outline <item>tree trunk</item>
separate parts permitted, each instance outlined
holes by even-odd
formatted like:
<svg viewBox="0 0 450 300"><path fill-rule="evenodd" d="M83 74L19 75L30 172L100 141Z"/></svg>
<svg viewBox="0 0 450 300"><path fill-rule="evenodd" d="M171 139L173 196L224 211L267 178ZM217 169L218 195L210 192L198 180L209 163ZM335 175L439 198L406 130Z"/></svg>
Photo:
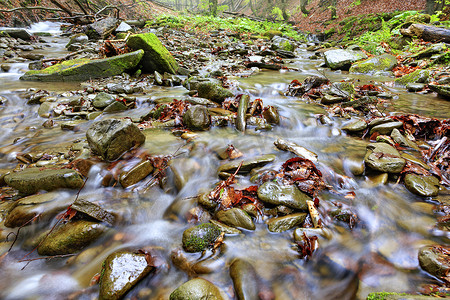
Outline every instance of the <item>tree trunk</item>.
<svg viewBox="0 0 450 300"><path fill-rule="evenodd" d="M210 2L209 1L211 15L215 17L216 15L217 17L217 12L218 0L209 0Z"/></svg>
<svg viewBox="0 0 450 300"><path fill-rule="evenodd" d="M448 43L450 42L450 29L442 28L421 24L411 24L408 28L404 29L400 29L401 34L405 36L422 38L425 41L445 42Z"/></svg>
<svg viewBox="0 0 450 300"><path fill-rule="evenodd" d="M300 6L301 12L307 15L309 15L309 11L306 9L306 5L307 5L309 1L307 0L300 0Z"/></svg>
<svg viewBox="0 0 450 300"><path fill-rule="evenodd" d="M335 19L337 18L336 11L337 4L337 0L332 0L331 3L330 7L331 13L331 19Z"/></svg>

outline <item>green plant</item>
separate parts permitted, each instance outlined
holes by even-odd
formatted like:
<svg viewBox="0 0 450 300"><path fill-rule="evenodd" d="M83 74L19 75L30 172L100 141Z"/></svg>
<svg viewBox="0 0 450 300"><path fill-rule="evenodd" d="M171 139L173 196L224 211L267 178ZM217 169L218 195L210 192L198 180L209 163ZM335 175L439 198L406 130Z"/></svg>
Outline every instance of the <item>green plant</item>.
<svg viewBox="0 0 450 300"><path fill-rule="evenodd" d="M357 6L361 5L361 0L356 0L352 2L349 6L349 8L353 8Z"/></svg>
<svg viewBox="0 0 450 300"><path fill-rule="evenodd" d="M280 21L284 20L283 16L283 12L282 11L279 7L275 6L272 10L270 14L271 14L272 17L276 20Z"/></svg>
<svg viewBox="0 0 450 300"><path fill-rule="evenodd" d="M382 26L380 30L373 32L366 32L357 39L358 43L363 45L363 49L373 54L379 55L385 52L384 48L379 45L383 42L387 43L391 40L392 34L386 22L382 18Z"/></svg>

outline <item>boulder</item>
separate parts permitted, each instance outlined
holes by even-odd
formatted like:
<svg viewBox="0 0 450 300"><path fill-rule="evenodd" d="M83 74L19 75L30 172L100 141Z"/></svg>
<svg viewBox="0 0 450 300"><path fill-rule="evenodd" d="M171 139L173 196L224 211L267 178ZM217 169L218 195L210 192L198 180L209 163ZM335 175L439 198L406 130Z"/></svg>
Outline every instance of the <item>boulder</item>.
<svg viewBox="0 0 450 300"><path fill-rule="evenodd" d="M208 99L220 104L227 98L230 97L234 97L233 93L229 90L224 88L219 84L213 83L215 82L199 82L197 88L199 97Z"/></svg>
<svg viewBox="0 0 450 300"><path fill-rule="evenodd" d="M119 251L109 255L106 259L103 264L100 280L100 286L99 299L120 299L142 279L151 272L155 267L148 265L145 254L135 253L128 251Z"/></svg>
<svg viewBox="0 0 450 300"><path fill-rule="evenodd" d="M191 130L207 130L211 124L211 116L208 110L205 106L201 105L195 105L193 106L192 106L184 113L183 118L183 122L185 126Z"/></svg>
<svg viewBox="0 0 450 300"><path fill-rule="evenodd" d="M441 96L445 97L446 98L450 98L450 85L441 85L429 84L428 86L431 90L435 92Z"/></svg>
<svg viewBox="0 0 450 300"><path fill-rule="evenodd" d="M39 255L44 255L48 256L70 254L78 252L99 238L105 231L106 227L100 223L83 220L77 220L62 224L49 233L42 241L38 248L37 248Z"/></svg>
<svg viewBox="0 0 450 300"><path fill-rule="evenodd" d="M104 160L112 161L120 158L123 154L131 149L140 145L145 142L145 135L141 132L137 126L132 123L129 119L109 119L96 122L88 129L86 135L88 143L93 152L101 156Z"/></svg>
<svg viewBox="0 0 450 300"><path fill-rule="evenodd" d="M349 98L355 93L355 89L353 84L350 82L335 82L331 84L329 91L330 94L334 96L345 98Z"/></svg>
<svg viewBox="0 0 450 300"><path fill-rule="evenodd" d="M98 59L92 60L83 58L65 61L46 68L41 70L32 70L25 73L20 79L30 81L83 81L91 79L100 78L118 75L128 70L132 70L137 66L144 54L144 50L137 50L137 51L103 59Z"/></svg>
<svg viewBox="0 0 450 300"><path fill-rule="evenodd" d="M195 278L187 282L180 286L170 294L169 300L207 300L226 300L229 298L222 293L215 285L208 281L204 279L200 278Z"/></svg>
<svg viewBox="0 0 450 300"><path fill-rule="evenodd" d="M224 210L220 211L216 214L217 219L221 222L225 224L230 226L242 228L250 230L255 230L255 224L254 224L252 219L248 213L241 209L236 207L225 211Z"/></svg>
<svg viewBox="0 0 450 300"><path fill-rule="evenodd" d="M326 66L334 70L341 69L348 70L352 64L360 60L368 58L362 51L357 51L338 49L334 49L336 50L331 50L324 52L324 57Z"/></svg>
<svg viewBox="0 0 450 300"><path fill-rule="evenodd" d="M294 185L280 185L277 183L268 181L263 184L258 188L257 193L260 200L264 202L275 206L279 205L283 205L292 208L302 210L307 210L307 205L306 201L311 199L311 197L301 191Z"/></svg>
<svg viewBox="0 0 450 300"><path fill-rule="evenodd" d="M17 28L4 28L0 30L0 31L7 34L11 37L16 39L19 38L23 40L27 40L27 41L31 40L32 36L32 35L27 29Z"/></svg>
<svg viewBox="0 0 450 300"><path fill-rule="evenodd" d="M405 159L401 158L400 154L395 148L390 145L386 143L372 143L367 146L366 154L364 158L365 164L372 169L380 172L387 173L400 173L403 169L406 163Z"/></svg>
<svg viewBox="0 0 450 300"><path fill-rule="evenodd" d="M276 50L289 51L291 52L295 50L295 44L290 41L289 39L278 36L274 36L272 39L272 49Z"/></svg>
<svg viewBox="0 0 450 300"><path fill-rule="evenodd" d="M120 23L120 20L116 18L112 17L109 17L102 19L93 23L88 26L87 31L86 33L89 38L94 40L105 39L117 28Z"/></svg>
<svg viewBox="0 0 450 300"><path fill-rule="evenodd" d="M400 78L395 79L395 83L402 85L405 85L413 83L426 83L429 77L429 71L427 70L418 69L411 73L405 75Z"/></svg>
<svg viewBox="0 0 450 300"><path fill-rule="evenodd" d="M359 62L353 64L350 69L350 73L359 73L370 74L379 71L383 72L390 71L397 65L397 59L395 56L388 54L384 54L379 56L378 56Z"/></svg>
<svg viewBox="0 0 450 300"><path fill-rule="evenodd" d="M41 190L50 191L60 188L78 189L82 187L83 183L82 176L77 171L69 169L45 169L41 170L40 168L28 168L20 172L12 172L6 175L4 179L6 184L18 190L24 194L33 194Z"/></svg>
<svg viewBox="0 0 450 300"><path fill-rule="evenodd" d="M155 71L162 73L167 72L175 75L178 68L178 64L174 58L171 54L164 46L160 41L155 34L151 33L145 33L143 34L138 34L130 36L127 41L127 46L134 50L143 49L145 54L141 62L143 67L143 71L147 73L152 73Z"/></svg>
<svg viewBox="0 0 450 300"><path fill-rule="evenodd" d="M185 230L183 233L182 241L183 247L187 252L199 252L203 251L212 246L221 234L221 229L217 226L213 224L209 223L205 223L190 228Z"/></svg>
<svg viewBox="0 0 450 300"><path fill-rule="evenodd" d="M444 43L436 43L438 44L433 44L429 47L417 53L410 56L412 58L417 60L420 59L433 56L433 55L445 52L448 48L446 44Z"/></svg>
<svg viewBox="0 0 450 300"><path fill-rule="evenodd" d="M405 175L404 182L406 187L409 191L413 193L421 196L428 197L437 196L439 191L440 186L439 179L432 175L428 176L418 175L413 173Z"/></svg>

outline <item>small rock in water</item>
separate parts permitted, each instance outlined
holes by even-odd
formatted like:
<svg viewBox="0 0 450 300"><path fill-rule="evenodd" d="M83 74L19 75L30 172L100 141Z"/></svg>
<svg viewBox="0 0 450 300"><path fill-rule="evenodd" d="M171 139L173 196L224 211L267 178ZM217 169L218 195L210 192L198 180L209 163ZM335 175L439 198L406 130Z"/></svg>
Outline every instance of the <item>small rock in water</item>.
<svg viewBox="0 0 450 300"><path fill-rule="evenodd" d="M205 223L190 228L185 230L183 234L182 242L183 244L183 248L188 252L200 252L205 250L213 245L219 237L221 233L221 231L219 227L210 223Z"/></svg>
<svg viewBox="0 0 450 300"><path fill-rule="evenodd" d="M449 247L438 245L434 245L430 246L426 246L420 249L418 257L420 266L427 272L434 276L441 277L445 277L449 275L450 269L450 251Z"/></svg>
<svg viewBox="0 0 450 300"><path fill-rule="evenodd" d="M201 105L196 105L192 106L187 110L183 116L183 122L187 128L191 129L192 130L207 130L211 124L211 116L208 110L205 106Z"/></svg>
<svg viewBox="0 0 450 300"><path fill-rule="evenodd" d="M142 279L151 272L155 268L147 263L145 254L135 253L128 251L120 251L112 254L107 257L103 265L101 278L100 279L100 286L99 299L120 299Z"/></svg>
<svg viewBox="0 0 450 300"><path fill-rule="evenodd" d="M101 156L106 160L111 161L118 159L127 151L145 142L145 135L141 132L137 126L132 123L129 119L122 120L118 119L108 119L96 122L89 128L86 134L89 145L93 152Z"/></svg>
<svg viewBox="0 0 450 300"><path fill-rule="evenodd" d="M232 278L235 291L237 295L237 299L241 300L260 299L259 294L258 277L254 268L251 263L242 259L238 258L233 260L230 266L230 277Z"/></svg>
<svg viewBox="0 0 450 300"><path fill-rule="evenodd" d="M267 223L269 231L272 232L281 232L294 228L294 227L299 225L305 221L307 214L308 213L295 213L297 214L292 214L281 217L277 217L269 219L266 223Z"/></svg>
<svg viewBox="0 0 450 300"><path fill-rule="evenodd" d="M189 281L180 286L175 290L171 294L169 300L188 300L186 299L195 300L226 300L229 298L222 293L215 285L208 281L204 279L200 278L196 278Z"/></svg>
<svg viewBox="0 0 450 300"><path fill-rule="evenodd" d="M390 145L386 143L372 143L367 146L367 151L364 160L367 166L377 171L389 173L400 173L407 162L404 159L400 157L400 153L396 149Z"/></svg>
<svg viewBox="0 0 450 300"><path fill-rule="evenodd" d="M274 205L283 205L292 208L302 210L307 210L307 205L306 201L311 199L311 197L301 191L294 185L290 185L282 186L277 183L273 182L266 182L260 186L257 191L258 197L261 201Z"/></svg>
<svg viewBox="0 0 450 300"><path fill-rule="evenodd" d="M235 207L235 208L230 209L225 211L219 211L216 215L217 219L222 222L230 226L243 228L246 229L251 230L255 230L255 225L251 217L244 210Z"/></svg>
<svg viewBox="0 0 450 300"><path fill-rule="evenodd" d="M432 175L428 176L419 175L411 173L406 175L404 179L405 185L408 190L413 193L421 196L428 197L437 196L439 191L440 186L438 178Z"/></svg>

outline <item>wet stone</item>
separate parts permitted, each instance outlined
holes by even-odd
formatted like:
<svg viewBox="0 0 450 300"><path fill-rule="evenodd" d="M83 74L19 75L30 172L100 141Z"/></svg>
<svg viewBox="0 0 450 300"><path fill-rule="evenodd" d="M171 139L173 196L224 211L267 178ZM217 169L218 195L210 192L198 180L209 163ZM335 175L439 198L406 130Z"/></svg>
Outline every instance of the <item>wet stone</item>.
<svg viewBox="0 0 450 300"><path fill-rule="evenodd" d="M47 169L42 170L39 168L28 168L20 172L13 172L5 176L5 182L10 186L25 194L33 194L42 190L51 191L60 188L79 189L83 184L83 180L81 176L77 171L69 169L61 169L57 170Z"/></svg>
<svg viewBox="0 0 450 300"><path fill-rule="evenodd" d="M307 205L306 201L311 199L311 197L301 191L294 185L290 185L282 186L277 183L273 182L266 182L258 188L257 194L260 200L266 203L274 205L283 205L292 208L300 210L307 210Z"/></svg>
<svg viewBox="0 0 450 300"><path fill-rule="evenodd" d="M275 160L275 155L270 154L258 157L243 161L241 168L239 169L239 173L246 173L250 172L253 168L261 167ZM222 165L218 168L218 172L223 172L234 173L240 165L241 161L232 161L234 162L227 163L223 165Z"/></svg>
<svg viewBox="0 0 450 300"><path fill-rule="evenodd" d="M186 229L183 233L183 239L182 237L183 248L188 252L199 252L203 251L212 246L220 235L221 231L219 227L213 224L209 223L205 223Z"/></svg>
<svg viewBox="0 0 450 300"><path fill-rule="evenodd" d="M99 221L104 222L110 225L113 225L115 221L116 217L114 215L102 208L98 205L85 199L79 198L71 205L71 209L73 209L77 211L85 214Z"/></svg>
<svg viewBox="0 0 450 300"><path fill-rule="evenodd" d="M450 257L448 254L450 249L448 247L437 245L431 246L426 246L420 249L418 257L420 266L427 272L435 276L440 277L446 277L450 271Z"/></svg>
<svg viewBox="0 0 450 300"><path fill-rule="evenodd" d="M114 113L124 111L128 109L126 105L123 103L119 101L114 101L104 109L104 112L109 113Z"/></svg>
<svg viewBox="0 0 450 300"><path fill-rule="evenodd" d="M211 223L219 227L224 234L240 234L241 232L240 230L215 220L210 220Z"/></svg>
<svg viewBox="0 0 450 300"><path fill-rule="evenodd" d="M142 279L151 272L154 268L153 266L149 266L147 262L144 254L139 254L127 251L120 251L112 254L107 257L103 265L102 271L102 275L100 279L100 286L99 299L120 299Z"/></svg>
<svg viewBox="0 0 450 300"><path fill-rule="evenodd" d="M226 300L228 299L215 285L208 281L204 279L200 278L196 278L189 281L180 286L170 294L169 300L207 300Z"/></svg>
<svg viewBox="0 0 450 300"><path fill-rule="evenodd" d="M125 171L122 172L119 177L119 181L124 188L126 188L137 183L149 175L153 170L154 169L150 161L146 160L142 161L129 170Z"/></svg>
<svg viewBox="0 0 450 300"><path fill-rule="evenodd" d="M61 225L53 230L43 241L38 248L39 255L47 255L45 256L70 254L78 252L99 238L105 231L106 227L100 223L82 220L75 221L72 221Z"/></svg>
<svg viewBox="0 0 450 300"><path fill-rule="evenodd" d="M245 300L260 299L259 294L258 281L258 277L254 268L251 263L242 259L238 258L234 259L230 266L230 277L232 278L233 282L234 289L238 300Z"/></svg>
<svg viewBox="0 0 450 300"><path fill-rule="evenodd" d="M344 130L348 132L359 132L364 130L367 128L367 124L364 120L360 119L353 122L342 127L342 130Z"/></svg>
<svg viewBox="0 0 450 300"><path fill-rule="evenodd" d="M401 122L390 122L382 124L372 127L370 131L370 134L374 134L372 133L377 132L380 134L385 135L390 135L393 129L397 129L403 127L403 123Z"/></svg>
<svg viewBox="0 0 450 300"><path fill-rule="evenodd" d="M141 145L145 140L145 135L141 133L138 127L132 123L129 119L122 120L118 119L109 119L106 120L95 122L88 130L86 134L89 145L93 152L101 156L106 160L111 161L116 160L126 152L134 147Z"/></svg>
<svg viewBox="0 0 450 300"><path fill-rule="evenodd" d="M439 191L440 184L439 183L439 179L432 175L428 176L419 175L410 173L406 175L404 179L405 186L409 191L413 193L421 196L428 197L437 196Z"/></svg>
<svg viewBox="0 0 450 300"><path fill-rule="evenodd" d="M220 104L221 103L227 98L232 97L234 96L232 92L224 88L218 84L211 82L199 82L197 88L198 92L198 96L204 98L208 99Z"/></svg>
<svg viewBox="0 0 450 300"><path fill-rule="evenodd" d="M221 211L217 212L216 217L218 220L230 226L242 228L249 230L253 230L256 228L254 223L251 217L244 210L235 207L235 208L230 209L225 211Z"/></svg>
<svg viewBox="0 0 450 300"><path fill-rule="evenodd" d="M92 104L95 108L102 109L108 106L114 102L115 102L116 98L116 96L110 94L104 93L106 92L102 92L98 94L97 94L94 99L92 103Z"/></svg>
<svg viewBox="0 0 450 300"><path fill-rule="evenodd" d="M187 110L183 116L183 122L185 126L191 130L207 130L211 124L211 116L208 110L205 106L201 105L195 105L193 106L192 106Z"/></svg>
<svg viewBox="0 0 450 300"><path fill-rule="evenodd" d="M377 171L389 173L400 173L405 165L407 161L400 157L400 153L396 149L390 145L385 143L372 143L367 146L367 151L364 160L366 165L372 169Z"/></svg>
<svg viewBox="0 0 450 300"><path fill-rule="evenodd" d="M281 217L277 217L269 219L266 223L267 223L269 231L272 232L282 232L293 228L303 223L307 217L307 213L295 213L297 214L292 214Z"/></svg>

